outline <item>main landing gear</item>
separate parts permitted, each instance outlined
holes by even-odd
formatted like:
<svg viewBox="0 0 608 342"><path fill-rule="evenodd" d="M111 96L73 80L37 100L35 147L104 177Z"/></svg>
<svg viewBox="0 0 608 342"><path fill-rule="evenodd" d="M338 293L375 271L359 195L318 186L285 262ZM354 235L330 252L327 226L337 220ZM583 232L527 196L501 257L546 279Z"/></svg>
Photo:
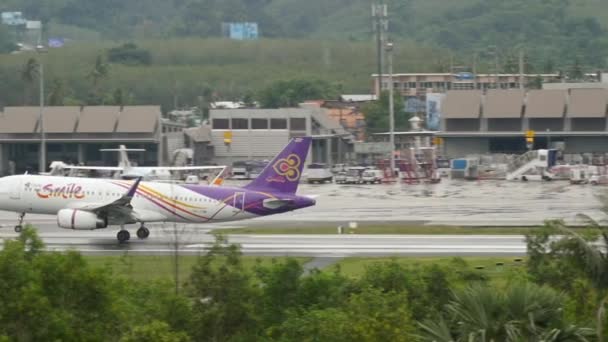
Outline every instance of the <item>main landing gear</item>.
<svg viewBox="0 0 608 342"><path fill-rule="evenodd" d="M143 223L142 223L140 227L137 231L136 233L138 238L141 239L147 239L150 233L149 229L145 227Z"/></svg>
<svg viewBox="0 0 608 342"><path fill-rule="evenodd" d="M128 230L124 229L124 226L121 226L121 230L117 233L117 239L120 243L124 243L130 240L130 234ZM148 238L150 233L149 229L145 227L143 223L142 223L140 227L137 231L136 233L138 238L140 239L144 239Z"/></svg>
<svg viewBox="0 0 608 342"><path fill-rule="evenodd" d="M23 212L19 214L19 219L18 224L14 227L14 231L18 233L20 233L21 232L23 227L22 228L23 221L25 214L25 212Z"/></svg>
<svg viewBox="0 0 608 342"><path fill-rule="evenodd" d="M130 238L130 234L128 230L125 230L123 226L121 226L121 230L117 233L117 238L120 243L124 243L128 241Z"/></svg>

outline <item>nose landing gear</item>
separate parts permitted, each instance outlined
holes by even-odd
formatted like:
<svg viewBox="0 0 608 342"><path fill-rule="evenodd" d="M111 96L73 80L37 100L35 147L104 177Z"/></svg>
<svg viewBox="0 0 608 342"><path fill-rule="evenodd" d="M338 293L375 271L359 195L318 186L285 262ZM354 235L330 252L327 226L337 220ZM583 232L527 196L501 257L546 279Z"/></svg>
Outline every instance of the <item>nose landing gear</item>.
<svg viewBox="0 0 608 342"><path fill-rule="evenodd" d="M18 233L20 233L21 232L23 227L22 228L23 221L25 214L25 212L23 212L19 214L18 224L14 227L14 231Z"/></svg>

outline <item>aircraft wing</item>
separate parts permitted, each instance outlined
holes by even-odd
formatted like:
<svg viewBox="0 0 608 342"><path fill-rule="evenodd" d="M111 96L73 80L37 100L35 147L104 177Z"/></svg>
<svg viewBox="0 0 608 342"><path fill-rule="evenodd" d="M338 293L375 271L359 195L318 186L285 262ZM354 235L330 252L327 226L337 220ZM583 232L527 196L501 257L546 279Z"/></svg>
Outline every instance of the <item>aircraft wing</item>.
<svg viewBox="0 0 608 342"><path fill-rule="evenodd" d="M110 221L117 222L130 223L135 222L135 215L133 215L133 208L131 205L131 201L135 194L142 177L139 177L124 195L110 203L86 203L82 205L77 205L76 209L88 211L107 216Z"/></svg>
<svg viewBox="0 0 608 342"><path fill-rule="evenodd" d="M125 167L118 167L98 166L79 166L69 165L65 165L60 168L71 170L71 169L76 170L86 170L115 171L123 171Z"/></svg>
<svg viewBox="0 0 608 342"><path fill-rule="evenodd" d="M170 167L172 166L166 167L163 166L159 167L150 167L150 169L165 170L172 171L176 171L197 170L201 170L216 169L225 168L225 166L192 166L174 167Z"/></svg>

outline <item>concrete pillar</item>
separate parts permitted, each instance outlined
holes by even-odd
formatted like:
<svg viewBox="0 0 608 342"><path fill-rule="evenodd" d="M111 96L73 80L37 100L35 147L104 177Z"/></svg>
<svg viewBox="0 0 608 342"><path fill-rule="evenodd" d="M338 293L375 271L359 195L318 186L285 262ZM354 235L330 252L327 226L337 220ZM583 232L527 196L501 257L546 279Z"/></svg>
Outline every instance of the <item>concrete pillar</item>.
<svg viewBox="0 0 608 342"><path fill-rule="evenodd" d="M156 140L158 145L157 152L157 166L163 166L164 164L164 145L163 147L164 136L162 126L162 117L160 111L158 113L157 121L156 136Z"/></svg>
<svg viewBox="0 0 608 342"><path fill-rule="evenodd" d="M331 154L332 148L332 138L327 138L326 141L326 164L329 166L333 165L332 156L332 152Z"/></svg>
<svg viewBox="0 0 608 342"><path fill-rule="evenodd" d="M306 119L306 134L307 136L311 136L312 134L312 116L310 110L307 114Z"/></svg>
<svg viewBox="0 0 608 342"><path fill-rule="evenodd" d="M7 144L0 144L0 175L4 176L8 174L9 169L8 148Z"/></svg>
<svg viewBox="0 0 608 342"><path fill-rule="evenodd" d="M248 137L247 138L250 142L252 138L252 121L251 114L249 114L249 115L247 118L248 131L247 132ZM254 144L248 144L248 159L251 160L253 159L253 149L252 145Z"/></svg>
<svg viewBox="0 0 608 342"><path fill-rule="evenodd" d="M565 117L564 120L564 125L563 130L566 131L571 131L572 129L572 119L568 117Z"/></svg>
<svg viewBox="0 0 608 342"><path fill-rule="evenodd" d="M79 144L77 144L77 160L78 164L85 164L86 162L86 152L85 145L81 143Z"/></svg>
<svg viewBox="0 0 608 342"><path fill-rule="evenodd" d="M488 119L486 118L480 118L480 131L484 132L488 131Z"/></svg>

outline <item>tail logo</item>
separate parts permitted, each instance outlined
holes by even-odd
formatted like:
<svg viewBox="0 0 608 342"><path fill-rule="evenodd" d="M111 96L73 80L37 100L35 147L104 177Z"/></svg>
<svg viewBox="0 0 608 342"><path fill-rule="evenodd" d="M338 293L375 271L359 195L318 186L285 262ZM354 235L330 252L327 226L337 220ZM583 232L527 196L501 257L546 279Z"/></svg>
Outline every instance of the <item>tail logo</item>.
<svg viewBox="0 0 608 342"><path fill-rule="evenodd" d="M289 154L286 158L282 158L276 161L273 168L278 175L284 176L287 180L292 181L296 181L300 178L300 174L299 167L301 163L301 160L299 156L295 154Z"/></svg>

